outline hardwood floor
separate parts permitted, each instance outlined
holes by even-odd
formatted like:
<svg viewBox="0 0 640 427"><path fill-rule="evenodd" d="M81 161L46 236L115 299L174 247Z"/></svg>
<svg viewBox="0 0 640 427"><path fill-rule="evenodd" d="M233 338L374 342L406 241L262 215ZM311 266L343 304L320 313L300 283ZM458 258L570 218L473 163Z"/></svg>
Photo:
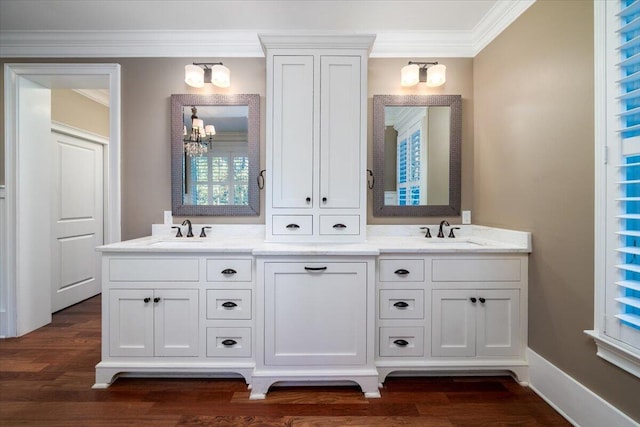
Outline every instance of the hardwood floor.
<svg viewBox="0 0 640 427"><path fill-rule="evenodd" d="M100 296L54 314L51 324L20 338L0 340L0 425L93 426L243 426L569 426L566 421L530 389L522 387L507 377L451 377L389 378L381 391L382 399L365 399L358 387L274 387L263 401L248 401L249 394L243 379L146 379L120 378L107 390L93 390L94 367L100 360Z"/></svg>

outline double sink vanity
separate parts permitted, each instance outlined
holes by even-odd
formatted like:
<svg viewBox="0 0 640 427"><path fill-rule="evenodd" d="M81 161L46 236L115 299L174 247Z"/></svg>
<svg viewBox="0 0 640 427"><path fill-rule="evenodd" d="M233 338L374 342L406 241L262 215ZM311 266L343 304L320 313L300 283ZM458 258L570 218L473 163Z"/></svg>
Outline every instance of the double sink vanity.
<svg viewBox="0 0 640 427"><path fill-rule="evenodd" d="M259 215L259 187L264 189L265 225L193 224L193 234L207 237L176 237L176 224L153 225L151 236L99 247L102 257L102 360L96 367L96 388L107 388L118 375L201 376L242 375L251 390L250 399L264 399L271 385L281 382L303 385L320 383L358 383L367 397L380 397L379 387L390 373L509 373L522 383L528 382L526 354L529 233L472 225L462 225L437 221L436 225L367 225L367 194L373 189L373 216L420 217L435 216L453 218L460 216L461 97L457 95L423 96L374 96L374 170L367 170L367 62L373 36L267 36L261 36L266 58L266 171L259 171L259 95L172 95L172 209L175 216ZM186 152L189 116L196 109L205 121L213 120L218 132L208 150L196 156L193 146ZM228 188L221 192L220 172L213 178L202 172L229 161ZM223 122L207 116L210 104L225 108ZM245 115L243 127L232 128L229 118L239 111Z"/></svg>
<svg viewBox="0 0 640 427"><path fill-rule="evenodd" d="M455 238L426 238L418 226L369 226L367 242L332 244L265 243L263 226L212 226L207 238L175 238L167 226L157 225L152 236L102 247L103 263L103 329L102 360L96 367L96 388L106 388L118 374L194 375L209 376L232 373L241 374L251 387L251 399L264 398L271 384L278 382L352 381L359 384L368 398L379 396L378 387L390 372L511 372L520 382L528 382L525 352L527 340L527 260L531 249L530 234L471 225L461 227Z"/></svg>

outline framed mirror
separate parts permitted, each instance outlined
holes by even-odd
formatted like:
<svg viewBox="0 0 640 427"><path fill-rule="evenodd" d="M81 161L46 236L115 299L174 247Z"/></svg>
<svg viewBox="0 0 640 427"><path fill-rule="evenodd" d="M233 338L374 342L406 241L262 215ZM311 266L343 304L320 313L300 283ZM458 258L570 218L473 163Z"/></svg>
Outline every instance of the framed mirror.
<svg viewBox="0 0 640 427"><path fill-rule="evenodd" d="M374 141L373 172L376 180L373 190L373 216L460 216L461 196L461 95L374 95L373 137Z"/></svg>
<svg viewBox="0 0 640 427"><path fill-rule="evenodd" d="M174 215L183 216L258 216L260 211L257 179L259 172L260 96L256 94L219 95L173 94L171 98L171 139L172 189L172 210Z"/></svg>

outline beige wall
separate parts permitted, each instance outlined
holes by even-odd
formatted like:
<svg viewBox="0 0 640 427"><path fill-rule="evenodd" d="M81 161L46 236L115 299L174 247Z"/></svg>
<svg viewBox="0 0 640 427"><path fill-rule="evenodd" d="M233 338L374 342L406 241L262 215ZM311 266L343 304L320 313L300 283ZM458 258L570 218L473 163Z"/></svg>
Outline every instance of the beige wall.
<svg viewBox="0 0 640 427"><path fill-rule="evenodd" d="M109 108L78 93L68 89L54 89L51 93L51 116L52 120L58 122L96 134L107 137L109 136Z"/></svg>
<svg viewBox="0 0 640 427"><path fill-rule="evenodd" d="M475 146L474 151L474 221L486 225L532 231L533 251L530 258L529 291L529 347L629 415L640 421L640 380L597 357L594 342L582 332L593 328L594 306L594 146L593 5L591 1L538 1L474 59Z"/></svg>
<svg viewBox="0 0 640 427"><path fill-rule="evenodd" d="M184 93L213 93L212 86L202 89L191 88L184 83L184 65L191 61L184 58L143 59L139 58L109 58L89 61L69 59L65 62L86 62L117 63L121 64L122 90L122 238L127 239L150 235L152 223L162 223L164 210L171 210L170 129L170 95ZM427 89L424 84L409 89L401 88L399 82L400 68L407 63L405 59L372 59L369 68L369 83L368 164L372 165L372 94L461 94L463 99L463 171L462 208L471 208L473 145L472 58L440 60L447 65L447 82L443 87ZM221 58L231 70L232 86L228 89L214 88L216 93L255 93L261 95L261 169L265 168L265 58ZM264 223L264 190L261 194L261 215L257 217L194 217L194 223ZM371 218L372 205L369 201L369 223L435 223L436 219L426 221L422 218ZM34 60L24 62L55 62L50 60ZM2 162L0 173L3 182L4 174ZM453 218L453 222L459 222L459 218ZM3 150L3 135L0 144ZM176 222L183 219L176 217Z"/></svg>

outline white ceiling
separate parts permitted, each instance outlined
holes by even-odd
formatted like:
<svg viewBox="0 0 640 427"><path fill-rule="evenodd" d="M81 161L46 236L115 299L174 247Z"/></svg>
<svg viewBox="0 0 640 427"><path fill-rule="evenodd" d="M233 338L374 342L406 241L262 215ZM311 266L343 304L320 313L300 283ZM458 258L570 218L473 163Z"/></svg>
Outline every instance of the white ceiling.
<svg viewBox="0 0 640 427"><path fill-rule="evenodd" d="M257 33L365 33L378 35L371 56L474 56L536 0L266 0L41 0L0 0L0 57L57 56L262 56Z"/></svg>

